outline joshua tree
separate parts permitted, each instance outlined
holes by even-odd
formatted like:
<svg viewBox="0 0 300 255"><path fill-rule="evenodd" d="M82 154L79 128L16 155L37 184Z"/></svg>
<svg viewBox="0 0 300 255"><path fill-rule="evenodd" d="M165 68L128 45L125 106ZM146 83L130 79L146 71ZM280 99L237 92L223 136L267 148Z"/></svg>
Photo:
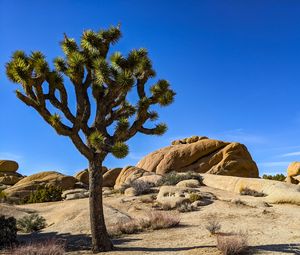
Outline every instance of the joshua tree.
<svg viewBox="0 0 300 255"><path fill-rule="evenodd" d="M151 86L149 92L145 89L147 81L156 76L146 49L132 49L126 57L119 52L109 54L110 46L116 43L122 35L119 26L96 32L89 29L83 32L79 45L65 34L61 46L65 56L54 59L54 69L49 66L42 52L36 51L27 56L23 51L15 51L6 66L6 72L9 79L13 82L21 85L21 90L16 90L16 96L27 105L35 109L43 118L49 124L53 127L58 134L69 137L79 151L89 161L90 214L92 241L92 248L94 252L111 250L113 246L108 236L104 220L102 198L102 184L103 180L101 171L102 163L107 155L111 153L118 158L123 158L128 154L129 150L125 142L131 138L139 132L148 135L162 135L167 129L166 124L156 124L152 129L144 126L148 120L153 121L157 120L158 116L157 112L150 110L151 105L167 106L173 102L175 94L166 80L159 80ZM70 91L65 85L68 79L75 91L76 109L69 108ZM127 100L129 92L132 99L136 97L136 102L131 103ZM132 92L134 88L138 94L133 98Z"/></svg>

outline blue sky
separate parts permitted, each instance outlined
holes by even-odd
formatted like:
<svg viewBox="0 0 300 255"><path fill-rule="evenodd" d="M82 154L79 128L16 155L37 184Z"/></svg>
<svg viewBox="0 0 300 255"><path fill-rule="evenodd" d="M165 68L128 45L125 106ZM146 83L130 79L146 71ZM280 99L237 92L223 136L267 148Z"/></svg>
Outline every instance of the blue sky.
<svg viewBox="0 0 300 255"><path fill-rule="evenodd" d="M68 175L86 167L87 162L76 150L66 137L58 136L41 118L37 113L17 100L13 92L18 87L7 80L4 66L13 51L18 49L43 51L49 61L62 54L58 43L65 32L71 37L79 38L83 30L89 28L97 30L121 22L123 37L113 49L125 53L133 48L148 47L158 78L168 79L177 93L176 102L171 106L160 110L161 120L169 124L169 131L162 137L138 135L129 142L131 154L121 161L108 156L105 165L112 167L123 166L136 163L141 157L154 150L167 145L174 139L194 135L205 135L213 138L244 143L248 148L259 167L261 173L284 173L290 161L300 160L300 106L299 102L300 84L300 2L295 0L269 1L262 0L236 1L213 0L201 1L140 1L136 0L120 1L81 1L75 0L29 1L0 0L0 30L1 34L0 47L0 108L1 114L0 137L0 158L17 160L20 164L20 173L27 174L48 170L57 170Z"/></svg>

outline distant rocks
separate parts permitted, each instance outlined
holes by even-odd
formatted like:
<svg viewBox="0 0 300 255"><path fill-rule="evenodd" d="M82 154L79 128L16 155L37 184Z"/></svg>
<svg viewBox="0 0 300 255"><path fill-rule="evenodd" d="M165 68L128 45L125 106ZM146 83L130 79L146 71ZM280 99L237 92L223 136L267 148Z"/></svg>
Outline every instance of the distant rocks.
<svg viewBox="0 0 300 255"><path fill-rule="evenodd" d="M74 176L78 181L87 185L89 185L89 174L88 169L83 169L85 170L80 171L74 175ZM102 168L102 175L104 175L108 170L104 165Z"/></svg>
<svg viewBox="0 0 300 255"><path fill-rule="evenodd" d="M23 177L21 174L17 173L18 167L19 167L17 162L10 160L0 160L0 190L3 190L15 184L23 178Z"/></svg>
<svg viewBox="0 0 300 255"><path fill-rule="evenodd" d="M114 187L116 180L117 179L119 175L122 170L122 168L115 168L108 170L103 176L103 187Z"/></svg>
<svg viewBox="0 0 300 255"><path fill-rule="evenodd" d="M252 177L257 178L259 175L257 165L253 160L245 145L238 143L233 143L210 139L203 137L194 136L189 138L174 141L171 146L166 147L153 152L141 159L137 165L137 167L157 174L162 175L172 171L181 172L192 171L200 173L207 173L219 175L224 175L244 177Z"/></svg>
<svg viewBox="0 0 300 255"><path fill-rule="evenodd" d="M300 162L292 162L288 167L287 172L287 176L286 181L287 183L296 184L300 184Z"/></svg>
<svg viewBox="0 0 300 255"><path fill-rule="evenodd" d="M0 160L0 172L15 172L18 170L18 166L19 167L17 162L10 160Z"/></svg>

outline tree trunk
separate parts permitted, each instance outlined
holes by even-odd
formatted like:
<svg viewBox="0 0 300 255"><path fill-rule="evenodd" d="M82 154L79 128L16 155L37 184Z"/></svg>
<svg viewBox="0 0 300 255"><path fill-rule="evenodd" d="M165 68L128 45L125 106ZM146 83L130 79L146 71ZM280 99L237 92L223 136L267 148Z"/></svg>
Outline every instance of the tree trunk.
<svg viewBox="0 0 300 255"><path fill-rule="evenodd" d="M102 193L102 185L103 181L102 172L102 160L97 159L89 161L89 189L90 193L89 198L90 214L90 218L92 241L92 250L94 253L101 252L109 251L113 249L113 244L109 238L105 224L104 216L103 212Z"/></svg>

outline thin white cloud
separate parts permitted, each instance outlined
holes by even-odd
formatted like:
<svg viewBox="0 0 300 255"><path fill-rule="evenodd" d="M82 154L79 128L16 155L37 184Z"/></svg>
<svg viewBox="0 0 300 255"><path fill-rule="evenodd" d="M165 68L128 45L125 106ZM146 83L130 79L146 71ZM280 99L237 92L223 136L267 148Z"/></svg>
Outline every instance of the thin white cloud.
<svg viewBox="0 0 300 255"><path fill-rule="evenodd" d="M294 152L286 153L281 155L281 157L289 157L296 156L300 156L300 151L296 151Z"/></svg>
<svg viewBox="0 0 300 255"><path fill-rule="evenodd" d="M290 162L288 161L275 161L271 162L263 162L257 164L261 167L287 167Z"/></svg>
<svg viewBox="0 0 300 255"><path fill-rule="evenodd" d="M13 160L19 160L23 158L22 156L17 154L6 152L0 152L0 159Z"/></svg>

